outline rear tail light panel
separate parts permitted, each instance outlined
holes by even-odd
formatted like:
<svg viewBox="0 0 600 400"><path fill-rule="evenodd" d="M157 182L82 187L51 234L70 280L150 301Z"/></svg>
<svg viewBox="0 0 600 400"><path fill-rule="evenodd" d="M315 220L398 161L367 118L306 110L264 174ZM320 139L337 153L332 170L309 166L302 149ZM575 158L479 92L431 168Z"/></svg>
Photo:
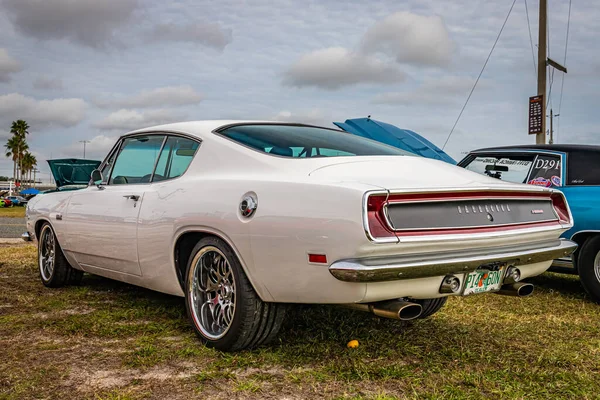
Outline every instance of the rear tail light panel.
<svg viewBox="0 0 600 400"><path fill-rule="evenodd" d="M555 190L539 192L490 191L438 192L404 193L372 192L365 194L363 220L366 233L370 240L380 243L392 243L402 241L442 240L452 240L482 236L500 236L514 234L516 230L523 232L530 230L552 230L558 227L567 228L572 226L572 217L567 203L562 193ZM387 205L394 204L424 202L441 202L467 200L490 200L514 200L519 199L538 200L551 200L553 209L556 215L552 220L540 222L528 222L512 224L501 226L488 226L445 229L434 229L394 230L387 215Z"/></svg>

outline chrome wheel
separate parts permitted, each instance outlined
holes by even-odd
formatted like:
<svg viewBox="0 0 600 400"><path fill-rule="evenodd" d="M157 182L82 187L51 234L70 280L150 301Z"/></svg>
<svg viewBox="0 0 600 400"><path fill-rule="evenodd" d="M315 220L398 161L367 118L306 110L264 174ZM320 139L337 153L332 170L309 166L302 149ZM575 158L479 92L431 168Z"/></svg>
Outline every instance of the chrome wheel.
<svg viewBox="0 0 600 400"><path fill-rule="evenodd" d="M47 282L51 279L54 271L56 256L56 242L53 231L49 225L46 225L41 232L39 240L38 257L39 267L42 279Z"/></svg>
<svg viewBox="0 0 600 400"><path fill-rule="evenodd" d="M232 268L225 255L217 248L213 246L206 246L196 254L191 264L188 288L189 294L188 299L194 322L199 330L207 339L216 340L222 338L227 332L231 326L235 313L236 284Z"/></svg>
<svg viewBox="0 0 600 400"><path fill-rule="evenodd" d="M600 251L596 254L594 262L594 268L595 276L598 282L600 282Z"/></svg>

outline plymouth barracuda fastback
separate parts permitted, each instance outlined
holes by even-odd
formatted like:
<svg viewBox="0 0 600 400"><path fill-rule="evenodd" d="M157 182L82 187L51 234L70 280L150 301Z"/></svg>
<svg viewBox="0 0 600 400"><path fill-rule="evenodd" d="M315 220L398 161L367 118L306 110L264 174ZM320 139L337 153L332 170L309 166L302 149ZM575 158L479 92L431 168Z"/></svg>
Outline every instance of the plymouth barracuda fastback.
<svg viewBox="0 0 600 400"><path fill-rule="evenodd" d="M87 182L76 179L67 167L65 183L78 190L60 190L34 197L27 206L27 231L23 238L37 240L40 277L45 286L56 287L79 282L84 271L185 298L189 319L200 338L210 346L229 351L255 347L275 337L287 310L294 303L335 304L401 320L427 317L442 308L448 296L490 292L520 296L531 294L533 286L521 280L546 272L553 260L572 254L577 245L572 241L558 238L573 225L568 203L561 192L546 187L508 183L443 162L414 155L390 146L334 129L290 123L238 121L202 121L171 124L133 131L122 136Z"/></svg>

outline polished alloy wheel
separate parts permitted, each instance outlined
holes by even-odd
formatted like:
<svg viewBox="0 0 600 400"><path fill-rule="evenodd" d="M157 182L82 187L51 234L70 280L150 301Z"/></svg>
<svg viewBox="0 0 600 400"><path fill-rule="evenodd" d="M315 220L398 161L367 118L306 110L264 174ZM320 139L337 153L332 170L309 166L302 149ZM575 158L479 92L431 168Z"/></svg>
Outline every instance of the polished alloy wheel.
<svg viewBox="0 0 600 400"><path fill-rule="evenodd" d="M39 240L39 250L38 259L41 276L44 281L49 281L52 277L54 271L56 252L56 243L53 231L49 225L46 225L41 232Z"/></svg>
<svg viewBox="0 0 600 400"><path fill-rule="evenodd" d="M191 265L193 269L188 289L190 306L195 324L205 337L212 340L220 339L225 335L231 326L235 313L236 288L234 275L231 265L223 253L217 248L213 246L206 246L197 253Z"/></svg>

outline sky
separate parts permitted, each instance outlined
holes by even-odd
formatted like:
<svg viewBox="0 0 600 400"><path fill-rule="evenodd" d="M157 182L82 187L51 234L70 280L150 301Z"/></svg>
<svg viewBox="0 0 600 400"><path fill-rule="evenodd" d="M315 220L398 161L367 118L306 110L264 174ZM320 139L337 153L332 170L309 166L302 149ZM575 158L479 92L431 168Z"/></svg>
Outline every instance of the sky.
<svg viewBox="0 0 600 400"><path fill-rule="evenodd" d="M405 0L355 0L229 0L209 1L187 0L0 0L0 143L6 142L12 120L25 119L31 127L28 139L31 150L37 157L42 180L49 181L48 158L83 157L83 140L88 140L85 157L103 159L118 137L131 130L169 122L209 119L262 119L301 122L330 126L335 122L368 116L419 133L439 146L443 146L482 67L511 6L511 0ZM486 146L534 143L536 137L527 135L528 97L537 94L537 78L527 22L526 3L528 8L536 63L537 59L538 1L517 0L501 37L468 104L445 149L454 159L461 159L467 151ZM598 98L600 80L600 1L573 1L566 63L565 50L569 0L549 1L549 56L568 67L568 75L554 72L550 101L555 115L555 142L600 144ZM12 161L0 156L0 175L12 175Z"/></svg>

